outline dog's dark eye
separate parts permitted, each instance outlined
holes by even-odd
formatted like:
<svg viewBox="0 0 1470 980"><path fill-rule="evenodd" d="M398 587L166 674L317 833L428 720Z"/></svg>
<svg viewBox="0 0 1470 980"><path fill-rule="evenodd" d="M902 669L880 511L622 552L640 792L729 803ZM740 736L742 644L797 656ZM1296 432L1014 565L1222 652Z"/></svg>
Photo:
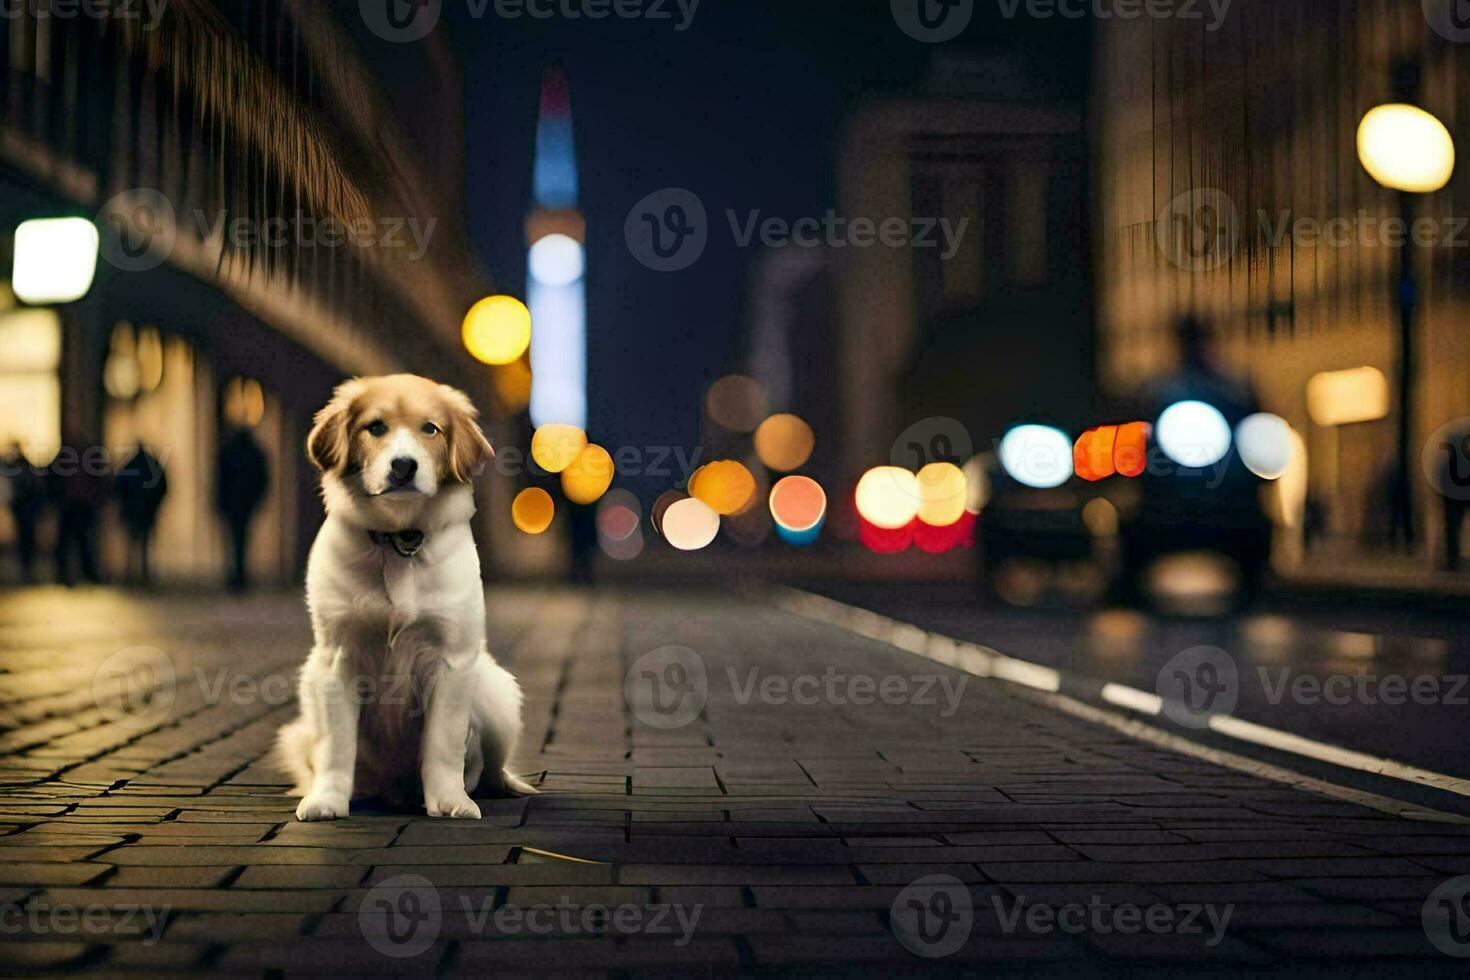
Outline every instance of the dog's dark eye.
<svg viewBox="0 0 1470 980"><path fill-rule="evenodd" d="M433 422L425 422L421 429L422 432L427 436L435 436L440 432L440 428Z"/></svg>
<svg viewBox="0 0 1470 980"><path fill-rule="evenodd" d="M369 424L366 429L369 434L375 437L381 437L387 434L389 426L384 422L380 420Z"/></svg>

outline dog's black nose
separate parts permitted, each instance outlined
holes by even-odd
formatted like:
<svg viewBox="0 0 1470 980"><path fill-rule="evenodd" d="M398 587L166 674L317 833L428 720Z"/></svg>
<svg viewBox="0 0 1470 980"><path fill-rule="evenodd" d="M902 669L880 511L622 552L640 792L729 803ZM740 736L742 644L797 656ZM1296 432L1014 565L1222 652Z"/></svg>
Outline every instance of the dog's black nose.
<svg viewBox="0 0 1470 980"><path fill-rule="evenodd" d="M390 465L390 472L392 481L399 484L406 484L414 478L418 465L416 460L410 457L398 457L391 460Z"/></svg>

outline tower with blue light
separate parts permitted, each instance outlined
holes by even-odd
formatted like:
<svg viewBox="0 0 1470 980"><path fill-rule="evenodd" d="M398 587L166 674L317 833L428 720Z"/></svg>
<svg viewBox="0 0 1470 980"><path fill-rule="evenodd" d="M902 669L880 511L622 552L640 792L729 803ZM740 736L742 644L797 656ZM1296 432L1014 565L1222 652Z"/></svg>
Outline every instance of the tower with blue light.
<svg viewBox="0 0 1470 980"><path fill-rule="evenodd" d="M527 295L533 326L530 352L533 381L530 402L531 421L535 426L561 422L586 429L587 409L585 255L585 222L578 208L578 179L568 83L564 70L552 65L543 74L533 169L533 208L526 222L529 250Z"/></svg>

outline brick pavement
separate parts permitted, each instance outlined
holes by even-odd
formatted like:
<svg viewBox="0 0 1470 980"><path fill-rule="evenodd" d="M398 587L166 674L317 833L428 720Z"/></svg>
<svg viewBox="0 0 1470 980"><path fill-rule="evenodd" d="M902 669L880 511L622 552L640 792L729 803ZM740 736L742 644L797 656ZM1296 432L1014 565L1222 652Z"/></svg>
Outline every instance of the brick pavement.
<svg viewBox="0 0 1470 980"><path fill-rule="evenodd" d="M528 691L525 743L515 765L543 790L532 800L482 801L483 821L443 821L363 807L335 824L297 824L282 778L265 757L275 728L292 713L293 674L310 640L299 597L142 598L109 591L40 590L0 596L0 962L4 972L371 974L521 972L965 971L1049 973L1461 972L1469 948L1470 829L1459 823L1407 819L1183 756L1056 712L996 681L964 676L888 646L757 603L708 595L491 592L492 643Z"/></svg>

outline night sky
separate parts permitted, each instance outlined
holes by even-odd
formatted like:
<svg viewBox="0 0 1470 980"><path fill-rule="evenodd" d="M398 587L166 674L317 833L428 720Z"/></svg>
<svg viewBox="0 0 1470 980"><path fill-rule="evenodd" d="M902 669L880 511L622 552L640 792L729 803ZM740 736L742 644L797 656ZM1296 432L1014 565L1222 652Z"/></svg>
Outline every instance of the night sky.
<svg viewBox="0 0 1470 980"><path fill-rule="evenodd" d="M740 366L746 276L759 251L734 244L724 210L794 218L821 215L836 203L834 150L850 109L864 99L914 93L936 48L912 40L897 28L887 0L852 2L703 0L687 31L675 31L681 16L671 0L672 20L515 20L470 17L464 0L444 0L444 26L452 31L465 66L469 222L478 257L500 289L523 296L525 272L524 218L529 205L531 151L542 68L560 61L570 79L588 246L590 434L604 444L641 447L696 444L699 396L709 381ZM622 231L629 210L642 196L665 187L687 187L703 199L712 225L708 250L694 267L675 273L651 272L630 255ZM1079 80L1085 60L1076 22L1002 20L993 1L980 0L963 44L1023 45L1045 76Z"/></svg>

